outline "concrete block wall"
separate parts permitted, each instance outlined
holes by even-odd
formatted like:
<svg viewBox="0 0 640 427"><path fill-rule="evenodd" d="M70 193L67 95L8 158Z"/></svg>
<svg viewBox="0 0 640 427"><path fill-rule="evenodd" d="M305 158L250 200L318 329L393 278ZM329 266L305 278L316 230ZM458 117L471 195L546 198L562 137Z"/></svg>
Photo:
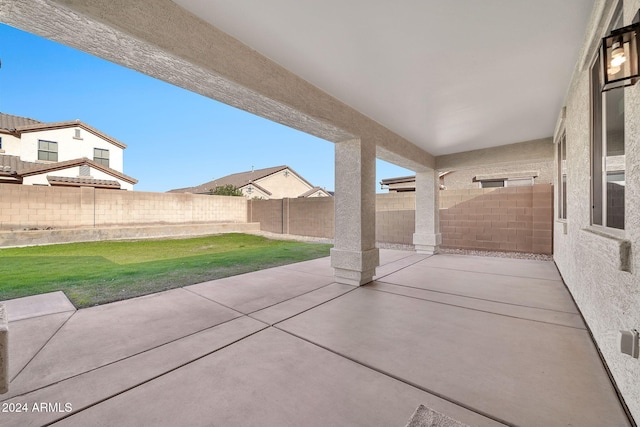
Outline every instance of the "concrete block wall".
<svg viewBox="0 0 640 427"><path fill-rule="evenodd" d="M413 243L413 234L415 230L415 193L411 192L405 193L396 193L378 194L376 198L376 238L377 242L406 244L409 245Z"/></svg>
<svg viewBox="0 0 640 427"><path fill-rule="evenodd" d="M64 187L47 187L0 184L0 230L22 230L26 228L68 228L147 224L169 224L209 222L247 222L247 200L240 197L214 196L172 193L157 193L118 191L103 189Z"/></svg>
<svg viewBox="0 0 640 427"><path fill-rule="evenodd" d="M547 183L530 187L453 190L447 190L440 193L441 207L440 216L443 247L488 250L496 250L552 254L553 187Z"/></svg>
<svg viewBox="0 0 640 427"><path fill-rule="evenodd" d="M283 225L283 204L282 199L270 199L268 200L248 200L247 217L248 222L259 222L261 225L261 230L276 233L285 233L285 229Z"/></svg>
<svg viewBox="0 0 640 427"><path fill-rule="evenodd" d="M95 201L95 226L145 224L171 224L201 222L246 222L246 199L239 197L201 195L181 193L163 193L114 191L97 189Z"/></svg>
<svg viewBox="0 0 640 427"><path fill-rule="evenodd" d="M313 198L305 198L285 199L288 203L288 212L284 214L288 221L288 234L317 237L334 238L334 201L332 197L315 197Z"/></svg>
<svg viewBox="0 0 640 427"><path fill-rule="evenodd" d="M59 228L70 228L92 224L93 218L83 212L89 213L88 205L92 204L93 197L79 188L46 187L0 184L0 229L44 228L48 227Z"/></svg>
<svg viewBox="0 0 640 427"><path fill-rule="evenodd" d="M142 224L180 224L214 222L259 222L262 230L277 233L329 238L334 238L334 198L251 200L239 197L197 195L180 193L154 193L117 191L104 189L26 186L3 184L0 188L0 230L21 230L27 228L65 228L119 226ZM551 185L538 185L531 187L458 190L440 191L442 247L548 253L552 252L552 210L553 201ZM376 195L376 241L388 243L412 244L415 227L415 193L391 193Z"/></svg>
<svg viewBox="0 0 640 427"><path fill-rule="evenodd" d="M443 247L488 250L527 252L552 254L553 188L551 184L541 184L529 187L453 190L440 191L440 225L443 241ZM334 198L302 199L250 200L248 222L260 222L261 230L277 233L333 238ZM376 198L376 241L387 243L412 244L415 227L415 192L378 194Z"/></svg>

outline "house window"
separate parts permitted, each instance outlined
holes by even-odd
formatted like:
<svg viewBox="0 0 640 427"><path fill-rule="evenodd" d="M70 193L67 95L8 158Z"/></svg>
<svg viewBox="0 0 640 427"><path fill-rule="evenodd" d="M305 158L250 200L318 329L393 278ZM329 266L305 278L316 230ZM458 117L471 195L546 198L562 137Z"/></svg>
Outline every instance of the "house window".
<svg viewBox="0 0 640 427"><path fill-rule="evenodd" d="M508 187L517 187L532 186L534 182L533 183L534 179L533 177L528 177L524 178L511 178L506 181L505 186Z"/></svg>
<svg viewBox="0 0 640 427"><path fill-rule="evenodd" d="M2 137L0 137L0 151L2 148Z"/></svg>
<svg viewBox="0 0 640 427"><path fill-rule="evenodd" d="M532 186L534 178L532 177L526 177L524 178L513 178L503 179L495 180L497 179L487 180L480 180L480 188L488 188L511 187L515 187Z"/></svg>
<svg viewBox="0 0 640 427"><path fill-rule="evenodd" d="M592 155L591 164L592 198L592 224L618 229L624 229L625 218L624 214L625 204L625 137L624 114L624 88L601 92L601 58L597 57L591 71L592 131ZM615 29L622 26L622 14L620 10L610 29Z"/></svg>
<svg viewBox="0 0 640 427"><path fill-rule="evenodd" d="M109 150L104 149L94 148L94 161L107 167L109 167Z"/></svg>
<svg viewBox="0 0 640 427"><path fill-rule="evenodd" d="M74 139L82 139L81 134L81 130L79 128L75 128L77 129L74 129Z"/></svg>
<svg viewBox="0 0 640 427"><path fill-rule="evenodd" d="M488 188L505 187L505 181L503 180L483 180L481 181L480 182L480 188Z"/></svg>
<svg viewBox="0 0 640 427"><path fill-rule="evenodd" d="M566 211L567 209L567 196L566 192L567 188L567 177L566 154L566 133L563 133L558 143L558 189L557 193L558 197L558 219L567 219Z"/></svg>
<svg viewBox="0 0 640 427"><path fill-rule="evenodd" d="M42 140L38 140L38 160L58 162L58 146L57 142L48 141Z"/></svg>

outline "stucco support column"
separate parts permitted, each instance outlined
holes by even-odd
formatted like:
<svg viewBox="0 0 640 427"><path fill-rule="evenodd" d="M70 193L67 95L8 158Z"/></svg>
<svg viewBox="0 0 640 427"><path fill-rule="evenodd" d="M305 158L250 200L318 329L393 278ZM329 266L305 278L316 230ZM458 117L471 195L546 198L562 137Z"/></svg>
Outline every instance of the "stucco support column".
<svg viewBox="0 0 640 427"><path fill-rule="evenodd" d="M439 225L439 179L437 170L429 170L428 172L416 172L416 207L415 230L413 237L413 242L418 253L427 254L433 254L437 253L442 242Z"/></svg>
<svg viewBox="0 0 640 427"><path fill-rule="evenodd" d="M334 269L336 282L357 286L371 282L375 273L375 269L379 264L379 252L375 245L375 144L359 139L354 139L335 144L335 230L334 247L331 251L331 264Z"/></svg>

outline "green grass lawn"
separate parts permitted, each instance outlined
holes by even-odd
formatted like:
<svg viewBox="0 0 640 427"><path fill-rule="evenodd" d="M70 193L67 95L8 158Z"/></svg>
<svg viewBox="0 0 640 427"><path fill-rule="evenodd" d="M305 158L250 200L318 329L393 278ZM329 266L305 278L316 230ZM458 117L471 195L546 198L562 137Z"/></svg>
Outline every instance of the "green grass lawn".
<svg viewBox="0 0 640 427"><path fill-rule="evenodd" d="M79 308L115 301L276 266L327 256L331 245L272 240L259 236L234 233L197 238L170 240L116 241L65 244L22 248L0 249L0 301L10 299L60 290L64 292L74 305Z"/></svg>

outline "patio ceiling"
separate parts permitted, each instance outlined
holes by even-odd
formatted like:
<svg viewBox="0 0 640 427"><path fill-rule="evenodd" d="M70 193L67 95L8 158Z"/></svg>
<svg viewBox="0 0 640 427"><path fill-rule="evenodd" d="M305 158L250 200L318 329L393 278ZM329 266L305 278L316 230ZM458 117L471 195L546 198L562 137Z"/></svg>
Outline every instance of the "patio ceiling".
<svg viewBox="0 0 640 427"><path fill-rule="evenodd" d="M316 86L434 155L441 155L551 136L573 72L594 0L465 0L453 1L431 0L410 0L399 2L360 0L343 1L251 0L232 2L221 0L173 0L178 4Z"/></svg>

